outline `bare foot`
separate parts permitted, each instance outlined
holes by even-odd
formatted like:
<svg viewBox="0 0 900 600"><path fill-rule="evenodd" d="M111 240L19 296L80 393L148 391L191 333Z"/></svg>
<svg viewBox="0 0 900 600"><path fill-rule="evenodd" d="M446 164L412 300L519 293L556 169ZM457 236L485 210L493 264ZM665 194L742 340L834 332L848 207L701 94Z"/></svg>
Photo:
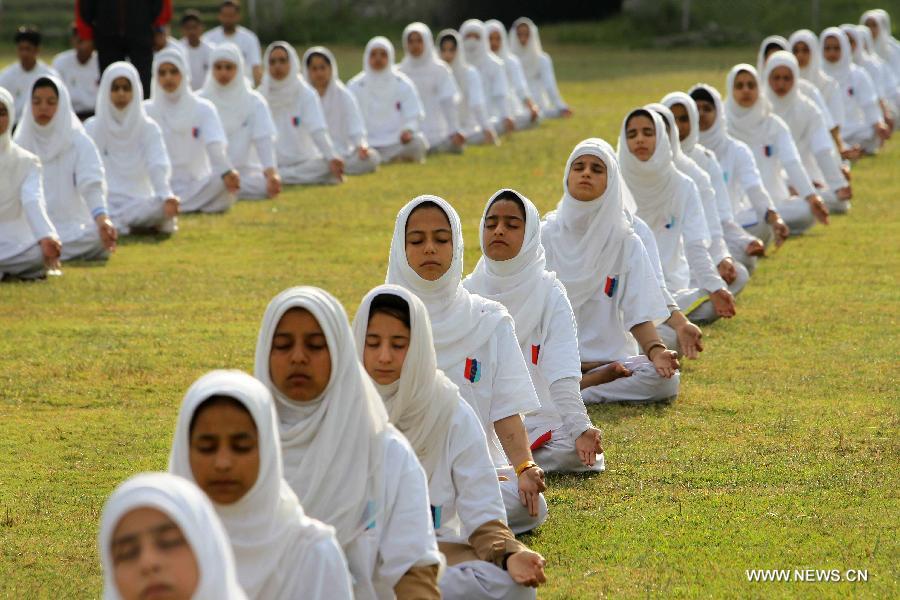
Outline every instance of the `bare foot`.
<svg viewBox="0 0 900 600"><path fill-rule="evenodd" d="M632 375L632 371L619 362L612 362L595 369L583 375L581 382L581 389L611 382L624 377L628 377Z"/></svg>

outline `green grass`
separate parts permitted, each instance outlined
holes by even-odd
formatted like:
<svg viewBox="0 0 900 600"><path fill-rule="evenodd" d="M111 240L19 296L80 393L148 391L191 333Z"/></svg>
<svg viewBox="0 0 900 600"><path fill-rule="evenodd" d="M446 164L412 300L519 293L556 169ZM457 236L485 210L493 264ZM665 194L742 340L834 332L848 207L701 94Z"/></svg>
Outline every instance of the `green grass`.
<svg viewBox="0 0 900 600"><path fill-rule="evenodd" d="M540 593L542 598L653 597L898 597L898 529L898 316L900 140L894 139L888 151L854 168L854 212L795 240L762 264L738 303L738 318L706 328L707 349L702 360L685 365L681 397L669 406L593 408L590 413L603 430L610 471L597 477L550 477L550 520L527 540L548 559L550 582ZM395 213L411 197L428 191L448 198L462 214L469 270L478 258L477 227L482 204L499 186L514 186L547 211L559 199L562 167L573 145L585 137L597 134L614 143L624 111L701 80L721 86L727 65L756 55L753 50L635 52L570 46L552 48L565 94L577 115L513 136L500 148L472 148L463 157L439 156L422 165L398 165L334 188L291 189L276 201L242 202L225 216L187 216L173 239L127 239L105 268L70 264L61 278L42 283L0 285L0 597L97 597L102 586L95 544L98 516L106 496L118 482L136 471L165 468L178 405L187 386L204 371L222 366L251 370L258 323L269 299L283 288L298 284L316 284L334 292L352 313L364 293L383 280ZM868 584L747 583L745 568L869 569ZM357 71L359 48L340 52L346 78Z"/></svg>

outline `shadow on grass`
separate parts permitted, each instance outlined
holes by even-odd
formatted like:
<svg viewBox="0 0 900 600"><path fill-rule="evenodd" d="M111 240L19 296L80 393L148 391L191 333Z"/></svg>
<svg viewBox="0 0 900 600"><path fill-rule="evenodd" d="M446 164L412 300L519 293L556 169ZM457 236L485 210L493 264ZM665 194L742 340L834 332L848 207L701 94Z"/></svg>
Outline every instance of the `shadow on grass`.
<svg viewBox="0 0 900 600"><path fill-rule="evenodd" d="M151 233L144 234L133 234L119 238L117 245L122 246L156 245L169 240L172 236L171 234Z"/></svg>

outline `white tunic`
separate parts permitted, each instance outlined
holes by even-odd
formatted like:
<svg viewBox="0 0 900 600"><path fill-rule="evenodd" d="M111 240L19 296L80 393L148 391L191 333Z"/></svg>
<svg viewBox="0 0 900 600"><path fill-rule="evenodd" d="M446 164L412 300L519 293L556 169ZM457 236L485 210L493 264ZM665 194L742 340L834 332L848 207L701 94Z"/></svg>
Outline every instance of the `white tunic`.
<svg viewBox="0 0 900 600"><path fill-rule="evenodd" d="M551 383L567 378L580 379L582 375L576 323L572 308L566 295L560 287L553 286L546 302L540 325L534 331L534 339L519 339L520 346L531 376L533 384L541 405L540 409L526 417L528 431L542 433L564 429L567 434L573 434L575 438L592 426L582 403L578 401L571 406L562 406L555 400L568 400L567 396L553 399L550 390Z"/></svg>
<svg viewBox="0 0 900 600"><path fill-rule="evenodd" d="M439 460L429 483L429 492L436 535L439 542L468 544L468 539L477 528L490 521L500 521L506 524L506 511L502 499L496 469L492 463L481 423L472 408L464 402L460 402L449 428L446 447Z"/></svg>
<svg viewBox="0 0 900 600"><path fill-rule="evenodd" d="M635 233L626 239L623 257L625 273L599 274L597 290L575 314L578 328L580 357L582 362L611 362L637 355L639 351L637 343L629 329L641 323L667 319L670 314L663 296L650 259L642 242Z"/></svg>
<svg viewBox="0 0 900 600"><path fill-rule="evenodd" d="M207 41L201 38L197 47L191 46L187 39L183 38L180 42L183 53L186 57L190 71L191 84L191 88L196 91L202 88L211 67L210 60L212 49L212 45Z"/></svg>
<svg viewBox="0 0 900 600"><path fill-rule="evenodd" d="M41 77L51 76L58 76L58 72L39 59L31 71L25 71L19 62L12 63L0 72L0 86L8 90L13 96L15 102L16 116L16 122L20 121L25 104L30 101L31 90L35 81ZM97 76L99 79L99 70Z"/></svg>
<svg viewBox="0 0 900 600"><path fill-rule="evenodd" d="M395 78L394 93L387 99L375 99L368 87L365 73L360 73L350 80L348 87L354 95L361 110L369 142L374 147L386 146L399 143L401 132L405 130L417 132L421 129L420 121L424 113L420 99L413 83L404 75L397 70L390 74ZM372 105L376 103L383 103L382 109L378 110Z"/></svg>
<svg viewBox="0 0 900 600"><path fill-rule="evenodd" d="M497 467L510 464L494 431L494 422L516 414L525 414L540 408L540 404L532 383L511 323L507 320L502 320L491 337L479 348L472 348L467 358L456 364L446 365L438 354L438 367L459 387L461 395L475 411L488 438L492 457Z"/></svg>
<svg viewBox="0 0 900 600"><path fill-rule="evenodd" d="M135 198L156 198L163 199L173 195L169 180L171 169L162 133L158 125L152 121L144 121L139 143L131 152L143 156L141 168L125 171L115 168L111 161L110 151L103 147L96 147L104 164L108 193ZM96 117L92 117L85 124L86 132L93 138L95 137Z"/></svg>
<svg viewBox="0 0 900 600"><path fill-rule="evenodd" d="M52 67L57 71L69 90L73 109L77 114L94 111L99 86L100 72L97 51L93 52L86 64L79 62L75 49L69 49L55 56L52 62Z"/></svg>
<svg viewBox="0 0 900 600"><path fill-rule="evenodd" d="M253 84L253 67L261 66L261 47L257 35L252 31L238 24L234 34L227 35L221 25L204 33L201 39L213 47L228 42L235 44L240 50L244 60L245 70L245 78Z"/></svg>
<svg viewBox="0 0 900 600"><path fill-rule="evenodd" d="M40 161L32 154L20 149L23 156L31 158L30 164L16 165L15 172L2 172L0 176L4 182L4 188L0 193L0 260L5 260L21 253L34 245L41 239L49 237L56 237L56 231L47 215L41 180L41 170Z"/></svg>
<svg viewBox="0 0 900 600"><path fill-rule="evenodd" d="M311 134L328 130L323 112L321 101L316 91L304 81L300 81L299 92L291 106L271 106L271 112L275 128L278 133L276 140L276 150L278 165L292 165L323 157Z"/></svg>
<svg viewBox="0 0 900 600"><path fill-rule="evenodd" d="M391 600L395 597L393 588L411 567L437 564L441 559L436 547L432 525L429 521L429 497L425 474L414 452L400 432L389 425L384 436L383 482L379 490L380 497L372 504L382 507L383 513L374 516L361 514L362 522L369 521L367 529L344 548L351 573L355 579L354 590L356 598L376 598L380 600Z"/></svg>

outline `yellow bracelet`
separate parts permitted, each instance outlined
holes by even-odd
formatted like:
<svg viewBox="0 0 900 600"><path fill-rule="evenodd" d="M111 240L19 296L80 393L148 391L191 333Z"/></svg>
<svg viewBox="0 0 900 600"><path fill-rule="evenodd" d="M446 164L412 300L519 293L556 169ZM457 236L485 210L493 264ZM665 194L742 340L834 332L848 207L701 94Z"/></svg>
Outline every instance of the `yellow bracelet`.
<svg viewBox="0 0 900 600"><path fill-rule="evenodd" d="M530 468L539 466L533 461L529 460L524 462L517 466L515 470L517 477L522 475L521 474Z"/></svg>

